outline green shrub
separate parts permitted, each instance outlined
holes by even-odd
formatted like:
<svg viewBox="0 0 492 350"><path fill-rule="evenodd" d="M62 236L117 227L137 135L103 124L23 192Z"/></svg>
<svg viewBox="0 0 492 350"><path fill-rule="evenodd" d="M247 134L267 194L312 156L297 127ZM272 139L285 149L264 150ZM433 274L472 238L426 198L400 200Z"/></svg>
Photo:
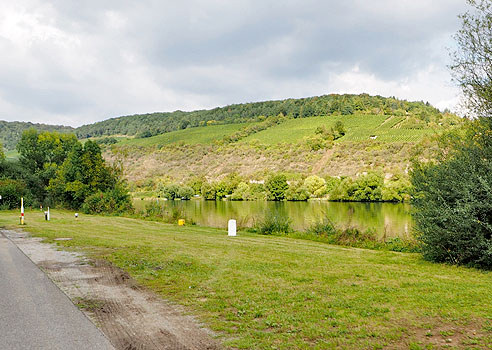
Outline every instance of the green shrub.
<svg viewBox="0 0 492 350"><path fill-rule="evenodd" d="M205 184L206 180L204 176L193 176L187 183L187 185L193 189L194 193L194 194L201 195L201 189L204 182Z"/></svg>
<svg viewBox="0 0 492 350"><path fill-rule="evenodd" d="M326 183L325 179L322 178L315 175L312 175L307 177L304 181L304 186L308 192L310 197L319 198L323 197L327 192L326 191Z"/></svg>
<svg viewBox="0 0 492 350"><path fill-rule="evenodd" d="M105 192L98 192L91 195L86 198L81 208L84 213L91 214L108 213L115 214L119 214L133 212L133 207L131 198L126 189L122 186L115 186L114 188Z"/></svg>
<svg viewBox="0 0 492 350"><path fill-rule="evenodd" d="M319 237L327 236L331 236L335 234L336 233L336 229L333 223L327 218L326 218L321 221L315 223L309 227L306 231L307 233L312 234Z"/></svg>
<svg viewBox="0 0 492 350"><path fill-rule="evenodd" d="M243 182L240 182L235 190L232 194L231 196L231 200L252 200L252 197L250 187L247 183Z"/></svg>
<svg viewBox="0 0 492 350"><path fill-rule="evenodd" d="M249 185L251 196L251 200L259 200L266 201L267 199L267 193L264 185L260 183L251 183Z"/></svg>
<svg viewBox="0 0 492 350"><path fill-rule="evenodd" d="M384 185L384 181L383 176L377 173L371 172L354 179L348 178L343 179L330 193L330 200L349 201L382 201L382 192Z"/></svg>
<svg viewBox="0 0 492 350"><path fill-rule="evenodd" d="M32 197L29 191L28 191L26 183L22 180L0 179L0 195L3 197L0 200L0 205L2 205L2 208L9 209L20 208L21 201L21 197L24 197L24 205L28 206L32 205Z"/></svg>
<svg viewBox="0 0 492 350"><path fill-rule="evenodd" d="M285 193L289 186L287 182L285 174L276 174L274 175L270 175L265 182L265 187L267 191L268 199L270 200L279 201L285 199Z"/></svg>
<svg viewBox="0 0 492 350"><path fill-rule="evenodd" d="M195 192L194 189L188 186L181 186L178 192L179 198L181 198L183 200L190 200L193 196Z"/></svg>
<svg viewBox="0 0 492 350"><path fill-rule="evenodd" d="M180 186L176 184L170 184L163 187L160 192L163 197L168 199L169 200L173 200L181 197L180 194Z"/></svg>
<svg viewBox="0 0 492 350"><path fill-rule="evenodd" d="M322 149L329 148L331 145L330 141L328 141L321 136L319 135L315 135L311 136L303 137L303 141L308 148L313 151L317 151Z"/></svg>
<svg viewBox="0 0 492 350"><path fill-rule="evenodd" d="M281 234L288 233L292 231L291 226L291 222L289 218L284 214L279 211L272 211L267 213L267 214L263 220L257 224L257 232L264 235Z"/></svg>
<svg viewBox="0 0 492 350"><path fill-rule="evenodd" d="M216 198L216 190L214 185L207 182L205 182L204 184L203 182L201 189L201 193L202 197L206 200L215 200Z"/></svg>
<svg viewBox="0 0 492 350"><path fill-rule="evenodd" d="M416 224L417 238L422 244L423 257L432 261L475 266L490 269L492 268L492 146L490 135L492 128L492 120L481 120L474 123L468 132L467 139L457 139L452 144L445 145L441 156L437 163L421 163L415 164L411 173L411 181L414 187L413 204L415 210L413 214Z"/></svg>
<svg viewBox="0 0 492 350"><path fill-rule="evenodd" d="M309 193L302 181L295 181L297 182L292 182L289 186L289 187L285 193L285 199L289 201L305 201L309 199Z"/></svg>

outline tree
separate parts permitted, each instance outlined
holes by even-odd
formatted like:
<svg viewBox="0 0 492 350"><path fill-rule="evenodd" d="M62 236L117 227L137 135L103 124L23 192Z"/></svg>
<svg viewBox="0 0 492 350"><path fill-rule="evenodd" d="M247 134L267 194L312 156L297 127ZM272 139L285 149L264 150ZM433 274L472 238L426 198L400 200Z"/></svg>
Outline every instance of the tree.
<svg viewBox="0 0 492 350"><path fill-rule="evenodd" d="M289 186L286 179L286 176L282 174L275 174L277 175L272 175L267 178L265 182L265 186L268 194L268 199L276 201L282 200L285 198L285 194Z"/></svg>
<svg viewBox="0 0 492 350"><path fill-rule="evenodd" d="M315 175L311 175L304 180L304 186L308 192L311 197L320 198L324 195L326 194L326 183L325 179L322 178Z"/></svg>
<svg viewBox="0 0 492 350"><path fill-rule="evenodd" d="M51 196L56 202L60 202L66 206L75 209L80 208L87 197L94 193L99 191L104 193L113 189L120 183L116 169L106 166L101 154L101 150L97 143L89 140L83 145L77 142L63 163L56 172L56 177L49 180L48 190Z"/></svg>
<svg viewBox="0 0 492 350"><path fill-rule="evenodd" d="M37 201L43 203L47 197L46 186L48 186L50 179L54 178L58 168L64 161L74 145L78 142L74 134L63 134L56 132L39 132L32 128L23 132L21 138L16 147L19 153L19 163L22 170L15 178L21 179L26 183L29 190Z"/></svg>
<svg viewBox="0 0 492 350"><path fill-rule="evenodd" d="M346 132L345 129L344 125L342 121L338 120L335 124L334 129L338 137L335 138L338 138L344 136Z"/></svg>
<svg viewBox="0 0 492 350"><path fill-rule="evenodd" d="M20 155L19 159L22 165L29 170L35 173L43 169L46 163L51 164L61 165L74 145L78 142L74 134L63 134L56 132L45 132L39 133L34 129L31 128L23 132L22 136L16 147Z"/></svg>
<svg viewBox="0 0 492 350"><path fill-rule="evenodd" d="M460 16L462 23L462 27L455 36L458 48L452 55L455 63L450 67L453 73L455 79L461 87L466 99L466 105L473 113L479 116L488 117L492 115L492 0L466 0L474 8L474 12L467 12Z"/></svg>
<svg viewBox="0 0 492 350"><path fill-rule="evenodd" d="M418 240L422 243L423 257L432 261L475 266L488 269L492 268L492 124L491 117L492 108L492 65L492 2L488 0L467 0L474 9L473 13L468 12L461 16L463 26L456 36L459 50L454 55L455 63L451 68L467 99L467 106L478 118L468 124L464 134L452 133L441 138L440 153L435 161L415 163L411 172L411 181L414 188L413 198L414 212Z"/></svg>
<svg viewBox="0 0 492 350"><path fill-rule="evenodd" d="M415 164L411 173L411 179L414 190L412 202L415 209L413 214L416 225L418 239L422 244L423 257L432 261L475 266L492 269L492 143L489 136L484 136L486 130L490 131L490 125L485 124L481 120L477 120L469 130L466 138L456 139L451 144L443 145L442 152L437 162Z"/></svg>

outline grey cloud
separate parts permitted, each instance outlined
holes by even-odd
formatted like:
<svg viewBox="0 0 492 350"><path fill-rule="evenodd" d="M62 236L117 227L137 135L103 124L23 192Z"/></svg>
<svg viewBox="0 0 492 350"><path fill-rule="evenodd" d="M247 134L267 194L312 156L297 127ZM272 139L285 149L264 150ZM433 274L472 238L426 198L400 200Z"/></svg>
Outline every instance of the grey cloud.
<svg viewBox="0 0 492 350"><path fill-rule="evenodd" d="M329 93L321 87L335 88L328 83L331 75L344 73L358 66L360 71L390 83L413 77L431 65L444 66L447 56L443 41L455 32L459 24L456 16L465 10L464 0L411 1L364 0L332 1L309 0L265 1L209 1L189 0L180 2L151 0L139 1L109 1L23 0L31 12L43 11L42 20L74 40L75 44L65 45L48 40L29 46L21 42L12 43L2 39L0 31L0 47L5 54L0 59L0 95L12 104L43 111L48 115L73 115L74 124L112 117L104 113L127 114L159 110L186 109L246 101ZM27 119L19 114L10 119ZM78 120L84 114L85 120Z"/></svg>

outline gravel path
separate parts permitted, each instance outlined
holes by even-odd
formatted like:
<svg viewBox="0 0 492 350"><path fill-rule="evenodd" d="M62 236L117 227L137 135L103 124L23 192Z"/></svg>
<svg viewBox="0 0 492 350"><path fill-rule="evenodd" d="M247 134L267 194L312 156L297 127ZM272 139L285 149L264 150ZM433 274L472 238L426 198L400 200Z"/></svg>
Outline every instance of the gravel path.
<svg viewBox="0 0 492 350"><path fill-rule="evenodd" d="M0 349L17 350L15 349L57 350L114 349L110 342L103 334L37 266L11 241L5 236L0 234Z"/></svg>

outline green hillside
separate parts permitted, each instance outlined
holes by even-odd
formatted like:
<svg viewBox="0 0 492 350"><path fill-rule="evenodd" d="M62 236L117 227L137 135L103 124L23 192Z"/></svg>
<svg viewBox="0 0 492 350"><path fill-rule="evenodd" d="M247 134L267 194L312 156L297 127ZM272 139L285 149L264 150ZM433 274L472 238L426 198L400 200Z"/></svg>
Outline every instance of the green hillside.
<svg viewBox="0 0 492 350"><path fill-rule="evenodd" d="M77 128L76 133L79 138L83 138L118 135L123 135L141 137L153 136L190 127L220 124L235 124L247 122L259 122L265 117L283 115L292 118L306 118L318 116L348 115L359 114L410 116L427 123L432 122L438 123L443 116L439 110L427 103L421 102L411 102L397 99L393 97L371 96L366 94L354 95L343 95L331 94L320 96L302 98L237 104L206 110L200 110L188 112L178 111L172 112L144 114L118 117Z"/></svg>
<svg viewBox="0 0 492 350"><path fill-rule="evenodd" d="M241 124L234 124L214 125L203 127L198 127L175 131L147 138L141 138L125 139L117 144L119 145L142 146L163 145L175 143L196 144L209 144L216 140L220 140L250 123L243 123Z"/></svg>
<svg viewBox="0 0 492 350"><path fill-rule="evenodd" d="M408 141L418 140L424 134L429 133L424 129L434 129L440 125L445 128L452 116L441 112L429 104L421 101L411 102L390 97L370 96L366 94L354 95L343 95L331 94L327 95L304 98L235 104L211 109L186 112L181 111L133 115L114 118L76 128L19 122L0 122L0 140L7 151L14 149L24 130L32 127L40 131L74 132L79 139L121 136L135 138L135 141L122 141L123 144L145 145L166 144L183 141L190 144L209 143L232 134L249 123L262 123L266 119L278 116L284 116L291 120L285 125L267 131L253 130L258 133L253 137L250 132L246 135L240 135L240 138L257 139L261 142L272 143L283 141L292 142L311 133L311 129L324 124L325 120L318 120L319 117L327 117L327 128L339 119L343 120L349 133L343 139L348 140L363 140L375 133L375 128L379 128L377 136L389 141L403 140ZM238 141L237 134L224 142ZM112 144L114 140L102 140L105 144ZM406 129L406 132L396 132L396 128ZM232 125L229 127L215 127L218 125ZM202 135L205 131L211 135ZM160 136L154 139L149 137Z"/></svg>
<svg viewBox="0 0 492 350"><path fill-rule="evenodd" d="M248 143L255 140L261 144L271 144L286 143L293 144L302 142L304 138L315 135L316 129L322 127L329 129L334 127L337 121L341 121L347 133L336 142L356 142L374 139L383 142L419 142L424 136L436 134L443 131L446 127L435 124L431 125L424 123L418 124L409 117L380 115L355 114L343 116L325 116L305 118L290 119L257 132L253 132L248 136L239 138L241 142ZM144 146L167 145L175 143L193 144L210 144L224 139L242 130L251 129L259 123L228 124L189 128L146 138L124 138L116 145L127 146ZM451 124L456 125L459 121L452 118L446 124L447 128Z"/></svg>
<svg viewBox="0 0 492 350"><path fill-rule="evenodd" d="M268 144L274 144L282 142L289 143L294 143L305 137L314 135L316 128L320 127L333 128L337 121L341 121L346 129L346 134L338 140L339 142L348 141L364 141L373 138L383 142L417 142L427 135L433 134L444 128L440 127L433 128L425 124L420 128L416 128L403 124L407 121L407 117L401 117L381 115L364 115L357 114L346 116L329 116L298 119L292 119L281 124L246 137L243 141L257 140L261 143Z"/></svg>

